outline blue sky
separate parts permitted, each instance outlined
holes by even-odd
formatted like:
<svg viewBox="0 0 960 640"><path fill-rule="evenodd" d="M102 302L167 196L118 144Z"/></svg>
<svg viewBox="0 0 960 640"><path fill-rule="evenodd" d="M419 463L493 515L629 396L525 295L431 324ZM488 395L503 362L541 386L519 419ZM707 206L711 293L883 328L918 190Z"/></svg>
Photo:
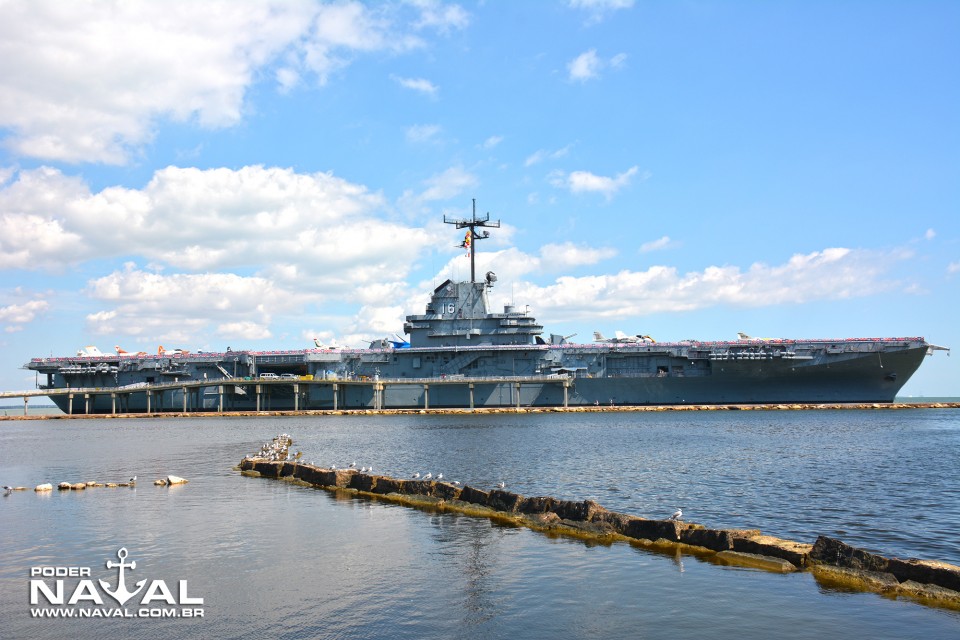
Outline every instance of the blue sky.
<svg viewBox="0 0 960 640"><path fill-rule="evenodd" d="M70 3L31 0L0 3L0 390L32 389L34 375L19 368L33 356L71 354L84 345L131 350L310 347L314 337L355 346L401 331L404 315L422 312L429 290L445 278L470 276L459 233L441 219L470 215L471 199L504 225L479 245L478 270L499 274L491 303L526 305L550 332L588 342L594 331L648 334L659 340L734 339L737 333L788 338L923 336L936 345L960 346L960 4L953 2L661 2L582 0L563 2L180 2ZM905 395L960 395L960 361L937 352L903 389Z"/></svg>

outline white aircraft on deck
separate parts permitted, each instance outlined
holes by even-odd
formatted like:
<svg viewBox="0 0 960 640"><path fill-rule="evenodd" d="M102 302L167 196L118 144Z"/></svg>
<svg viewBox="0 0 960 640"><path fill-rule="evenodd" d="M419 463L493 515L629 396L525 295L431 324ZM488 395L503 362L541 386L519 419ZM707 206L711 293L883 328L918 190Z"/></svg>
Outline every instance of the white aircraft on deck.
<svg viewBox="0 0 960 640"><path fill-rule="evenodd" d="M319 338L314 338L315 348L327 350L333 350L341 348L334 339L329 345L324 344Z"/></svg>
<svg viewBox="0 0 960 640"><path fill-rule="evenodd" d="M614 338L605 338L602 333L595 331L594 334L595 342L600 343L627 344L654 343L655 341L651 336L638 334L634 336L629 336L620 331L616 331Z"/></svg>
<svg viewBox="0 0 960 640"><path fill-rule="evenodd" d="M116 344L115 349L119 357L138 357L147 356L146 352L142 351L136 352L134 353L128 352L120 347L120 346Z"/></svg>
<svg viewBox="0 0 960 640"><path fill-rule="evenodd" d="M157 354L161 356L172 356L185 355L189 354L189 351L184 349L179 348L173 349L166 349L161 344L158 348Z"/></svg>

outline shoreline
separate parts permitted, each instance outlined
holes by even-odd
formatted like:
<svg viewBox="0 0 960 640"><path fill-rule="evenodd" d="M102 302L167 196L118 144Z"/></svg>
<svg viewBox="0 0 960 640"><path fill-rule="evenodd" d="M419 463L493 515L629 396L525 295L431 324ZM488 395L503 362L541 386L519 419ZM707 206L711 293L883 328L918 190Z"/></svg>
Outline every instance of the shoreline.
<svg viewBox="0 0 960 640"><path fill-rule="evenodd" d="M890 403L801 403L745 404L661 405L635 405L556 407L506 407L381 409L319 409L309 410L169 412L98 414L49 414L1 415L0 421L25 420L161 418L199 417L204 418L231 417L259 417L336 416L403 415L441 415L571 413L611 413L689 411L791 411L814 410L893 410L916 409L960 409L960 402L894 402Z"/></svg>

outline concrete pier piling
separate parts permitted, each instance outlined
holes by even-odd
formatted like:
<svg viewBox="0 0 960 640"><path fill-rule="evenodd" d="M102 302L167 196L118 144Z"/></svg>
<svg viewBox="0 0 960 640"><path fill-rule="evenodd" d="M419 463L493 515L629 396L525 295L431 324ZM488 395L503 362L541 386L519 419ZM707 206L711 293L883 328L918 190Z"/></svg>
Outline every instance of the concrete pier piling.
<svg viewBox="0 0 960 640"><path fill-rule="evenodd" d="M960 566L940 562L909 559L887 558L861 550L821 535L813 545L763 535L759 529L712 529L699 524L677 520L649 519L608 510L594 501L569 501L547 496L528 497L498 488L491 490L433 480L405 479L347 469L327 469L296 461L244 457L236 468L244 475L292 481L336 492L351 492L360 497L389 501L414 507L490 518L545 532L608 541L624 540L657 551L673 553L683 551L718 564L734 565L776 572L809 571L819 582L912 599L926 605L960 609Z"/></svg>

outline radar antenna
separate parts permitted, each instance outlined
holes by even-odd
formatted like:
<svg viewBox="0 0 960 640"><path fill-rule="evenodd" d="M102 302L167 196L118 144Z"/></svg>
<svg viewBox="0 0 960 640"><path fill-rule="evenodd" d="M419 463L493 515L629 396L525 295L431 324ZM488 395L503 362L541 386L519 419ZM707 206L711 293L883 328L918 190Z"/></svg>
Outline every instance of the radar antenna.
<svg viewBox="0 0 960 640"><path fill-rule="evenodd" d="M490 216L489 212L481 218L477 219L476 208L476 198L472 199L473 205L473 212L472 219L466 219L462 220L452 218L448 219L444 214L444 223L456 225L456 229L469 228L463 242L457 246L467 249L471 262L471 283L476 283L475 270L475 254L476 256L475 243L477 240L489 238L489 231L483 231L482 234L476 232L476 227L483 227L500 228L500 221L493 222L489 222Z"/></svg>

